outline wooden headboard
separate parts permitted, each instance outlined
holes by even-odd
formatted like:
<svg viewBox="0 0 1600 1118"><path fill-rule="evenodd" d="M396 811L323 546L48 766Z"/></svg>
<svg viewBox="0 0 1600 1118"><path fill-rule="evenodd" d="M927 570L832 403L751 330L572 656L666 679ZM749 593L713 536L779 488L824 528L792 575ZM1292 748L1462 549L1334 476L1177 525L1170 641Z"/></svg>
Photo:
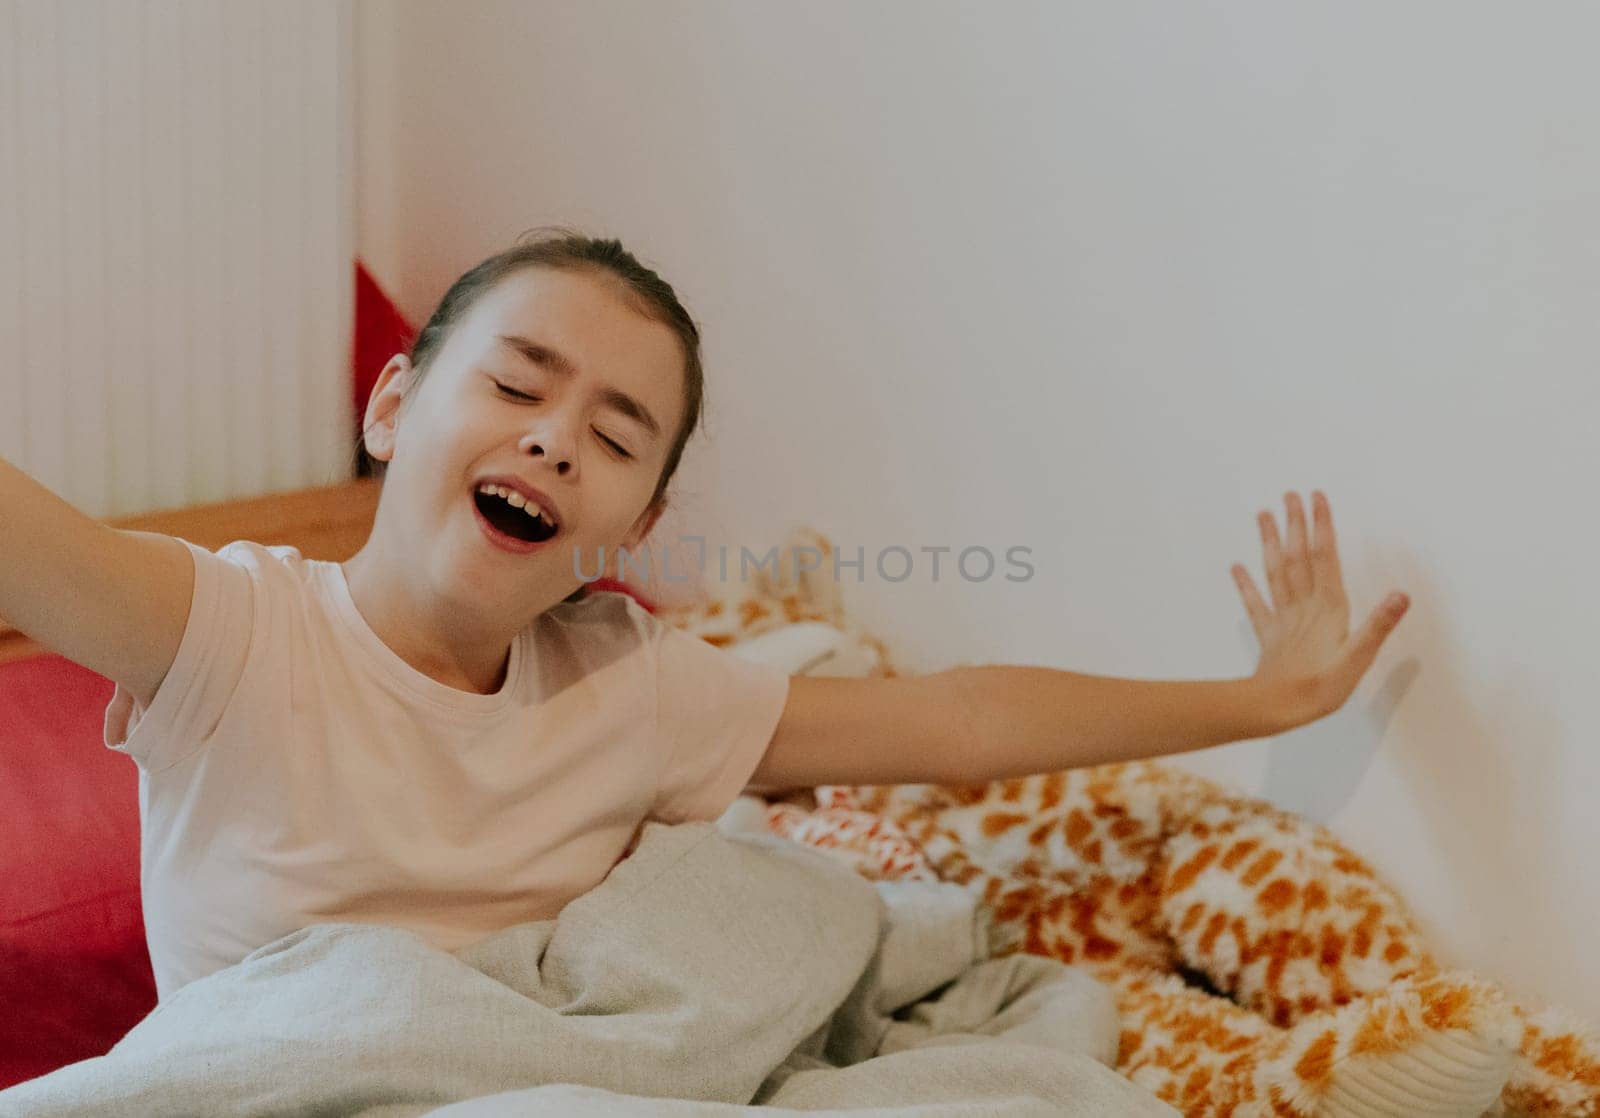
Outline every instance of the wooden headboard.
<svg viewBox="0 0 1600 1118"><path fill-rule="evenodd" d="M170 534L212 550L237 539L251 539L267 545L285 544L295 546L306 558L343 561L360 549L369 536L376 512L381 479L363 478L333 486L283 492L252 498L154 512L106 521L113 527ZM0 620L0 663L50 651Z"/></svg>

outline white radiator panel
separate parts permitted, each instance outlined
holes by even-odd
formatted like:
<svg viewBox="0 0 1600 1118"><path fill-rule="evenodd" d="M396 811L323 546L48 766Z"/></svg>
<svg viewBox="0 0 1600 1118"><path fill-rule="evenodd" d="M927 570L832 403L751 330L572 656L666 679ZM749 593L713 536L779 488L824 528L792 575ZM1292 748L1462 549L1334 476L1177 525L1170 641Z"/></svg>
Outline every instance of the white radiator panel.
<svg viewBox="0 0 1600 1118"><path fill-rule="evenodd" d="M353 307L352 55L349 4L324 0L76 0L70 3L0 0L0 328L0 454L91 516L105 518L342 481L351 475L350 331Z"/></svg>

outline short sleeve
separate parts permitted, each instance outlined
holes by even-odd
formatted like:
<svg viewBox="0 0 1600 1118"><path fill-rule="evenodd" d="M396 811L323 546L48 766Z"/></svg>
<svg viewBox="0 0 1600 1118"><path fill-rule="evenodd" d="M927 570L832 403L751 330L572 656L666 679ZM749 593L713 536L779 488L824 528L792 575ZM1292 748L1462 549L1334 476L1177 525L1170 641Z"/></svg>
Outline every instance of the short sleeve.
<svg viewBox="0 0 1600 1118"><path fill-rule="evenodd" d="M146 710L122 684L117 684L105 711L103 734L106 747L130 755L142 770L160 771L188 757L209 739L231 698L243 670L254 620L254 587L250 572L238 563L184 539L196 568L189 614L175 659Z"/></svg>
<svg viewBox="0 0 1600 1118"><path fill-rule="evenodd" d="M774 735L788 698L789 676L785 670L769 665L745 661L692 635L657 621L655 638L658 730L669 754L652 813L663 822L714 821L737 799L752 777Z"/></svg>

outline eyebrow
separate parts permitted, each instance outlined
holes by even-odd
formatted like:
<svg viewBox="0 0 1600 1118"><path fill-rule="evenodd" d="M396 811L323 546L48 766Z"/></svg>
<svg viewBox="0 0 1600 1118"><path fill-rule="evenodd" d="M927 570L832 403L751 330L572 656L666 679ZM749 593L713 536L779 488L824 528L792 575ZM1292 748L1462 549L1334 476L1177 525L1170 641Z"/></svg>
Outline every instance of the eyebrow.
<svg viewBox="0 0 1600 1118"><path fill-rule="evenodd" d="M519 335L502 335L497 338L527 360L569 378L577 376L577 368L567 357L552 348ZM611 386L605 386L599 391L602 400L621 413L645 427L653 437L661 437L661 427L650 411L631 395Z"/></svg>

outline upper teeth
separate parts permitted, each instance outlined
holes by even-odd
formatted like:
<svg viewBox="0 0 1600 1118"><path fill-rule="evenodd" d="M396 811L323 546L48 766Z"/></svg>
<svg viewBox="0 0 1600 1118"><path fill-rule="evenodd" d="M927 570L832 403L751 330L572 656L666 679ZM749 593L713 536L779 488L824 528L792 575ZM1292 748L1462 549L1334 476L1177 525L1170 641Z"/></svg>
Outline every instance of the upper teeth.
<svg viewBox="0 0 1600 1118"><path fill-rule="evenodd" d="M484 484L479 486L479 491L497 495L505 499L514 507L523 509L530 517L539 518L543 510L538 503L526 498L519 492L505 487L492 484Z"/></svg>

